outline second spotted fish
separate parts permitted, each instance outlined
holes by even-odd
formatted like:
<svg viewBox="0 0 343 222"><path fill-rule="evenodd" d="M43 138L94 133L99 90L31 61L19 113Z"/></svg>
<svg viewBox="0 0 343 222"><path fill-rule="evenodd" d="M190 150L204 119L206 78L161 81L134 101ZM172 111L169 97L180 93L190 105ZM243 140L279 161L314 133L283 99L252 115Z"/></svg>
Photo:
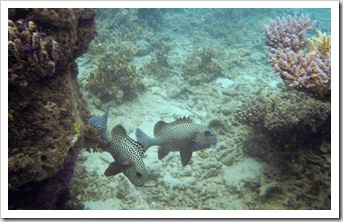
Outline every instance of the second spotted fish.
<svg viewBox="0 0 343 222"><path fill-rule="evenodd" d="M171 123L167 123L163 121L157 122L154 127L154 133L155 139L148 136L137 127L136 133L137 141L142 144L145 150L154 145L161 146L158 150L158 156L159 160L163 159L169 152L174 151L180 151L181 161L182 165L185 166L189 163L193 152L196 151L211 147L217 143L217 138L215 134L209 129L205 126L194 123L190 118L181 118Z"/></svg>
<svg viewBox="0 0 343 222"><path fill-rule="evenodd" d="M141 144L138 143L132 139L128 136L126 131L121 125L117 125L113 127L110 135L107 129L108 109L103 116L96 116L89 119L89 123L101 132L103 142L102 143L102 149L110 153L115 161L111 163L109 167L106 169L105 174L107 176L113 176L118 174L122 172L131 182L133 184L138 187L141 187L145 185L146 175L146 171L143 159L144 150Z"/></svg>

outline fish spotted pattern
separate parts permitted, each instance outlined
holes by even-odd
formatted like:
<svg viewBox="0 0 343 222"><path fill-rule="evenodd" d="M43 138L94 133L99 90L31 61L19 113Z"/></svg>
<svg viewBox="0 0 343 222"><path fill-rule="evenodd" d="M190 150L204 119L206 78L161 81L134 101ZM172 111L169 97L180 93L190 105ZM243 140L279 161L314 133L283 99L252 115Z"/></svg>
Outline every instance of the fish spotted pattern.
<svg viewBox="0 0 343 222"><path fill-rule="evenodd" d="M181 161L182 165L185 166L188 164L192 156L192 152L211 147L217 143L217 138L215 134L209 129L205 126L194 123L190 118L181 118L171 123L167 123L163 121L160 121L155 124L154 130L154 134L155 138L151 138L138 128L137 128L136 132L136 136L139 143L143 145L145 151L150 147L156 145L161 147L158 150L158 156L159 160L163 159L169 152L174 151L180 151Z"/></svg>
<svg viewBox="0 0 343 222"><path fill-rule="evenodd" d="M119 174L121 171L131 182L131 183L138 187L144 186L146 178L146 171L145 166L143 161L143 157L144 151L142 145L132 139L128 136L126 130L120 125L113 126L110 137L107 127L108 109L103 116L96 116L89 119L89 123L101 132L102 137L108 142L108 146L103 150L111 154L115 161L111 163L109 167L106 169L105 174L107 176L113 176Z"/></svg>

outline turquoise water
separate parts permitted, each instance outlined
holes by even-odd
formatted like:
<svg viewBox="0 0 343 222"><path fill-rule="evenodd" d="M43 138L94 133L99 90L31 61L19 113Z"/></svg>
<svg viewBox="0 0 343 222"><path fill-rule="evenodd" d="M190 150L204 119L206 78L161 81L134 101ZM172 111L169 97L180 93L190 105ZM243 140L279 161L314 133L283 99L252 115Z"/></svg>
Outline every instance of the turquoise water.
<svg viewBox="0 0 343 222"><path fill-rule="evenodd" d="M78 79L84 91L84 97L93 115L101 115L111 106L108 123L109 129L118 124L122 124L131 138L136 139L135 132L137 126L152 137L155 123L161 120L170 123L185 116L189 117L198 124L211 127L219 138L216 145L193 153L190 164L185 167L181 165L179 152L171 152L162 160L158 159L158 148L154 146L145 152L143 159L148 175L144 188L137 188L122 174L111 177L104 176L104 172L113 159L106 151L81 151L71 186L72 195L88 209L184 209L189 210L200 209L330 209L330 165L329 120L325 122L329 117L311 116L313 125L309 124L303 104L316 108L330 106L287 87L280 76L276 75L269 61L264 26L277 17L308 15L311 23L317 19L317 24L311 32L307 33L307 38L317 37L316 28L329 36L331 31L330 9L97 9L98 35L92 42L87 53L78 59L79 71ZM279 119L289 118L276 129L276 133L269 133L266 121L272 115ZM258 127L248 116L259 116L259 112L272 114L261 121L265 128ZM291 133L307 131L324 132L318 141L316 133L304 135L305 140ZM236 114L242 112L246 122ZM261 106L267 105L266 111L261 112ZM294 111L294 117L286 115ZM261 104L254 107L254 102ZM244 111L251 110L250 114Z"/></svg>

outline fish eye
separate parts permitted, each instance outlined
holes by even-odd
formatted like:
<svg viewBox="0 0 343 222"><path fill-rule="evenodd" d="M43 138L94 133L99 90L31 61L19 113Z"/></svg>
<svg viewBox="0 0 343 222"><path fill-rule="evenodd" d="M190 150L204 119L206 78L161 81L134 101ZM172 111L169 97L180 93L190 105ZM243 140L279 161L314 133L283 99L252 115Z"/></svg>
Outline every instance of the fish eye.
<svg viewBox="0 0 343 222"><path fill-rule="evenodd" d="M212 133L208 130L207 129L204 133L205 136L210 136L211 134Z"/></svg>
<svg viewBox="0 0 343 222"><path fill-rule="evenodd" d="M142 174L140 172L136 172L136 176L138 177L142 177Z"/></svg>

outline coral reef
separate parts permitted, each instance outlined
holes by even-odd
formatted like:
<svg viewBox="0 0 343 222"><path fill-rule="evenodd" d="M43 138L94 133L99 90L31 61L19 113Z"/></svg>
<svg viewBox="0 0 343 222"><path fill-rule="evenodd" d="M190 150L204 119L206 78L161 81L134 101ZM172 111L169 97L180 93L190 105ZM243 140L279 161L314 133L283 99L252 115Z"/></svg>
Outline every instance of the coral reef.
<svg viewBox="0 0 343 222"><path fill-rule="evenodd" d="M54 75L56 71L56 64L59 59L59 45L51 36L47 37L45 33L40 33L37 29L37 25L32 21L25 21L23 18L14 22L11 20L8 21L8 35L9 64L13 64L9 68L9 84L16 84L20 86L27 86L29 82L35 81L45 77L50 77ZM28 72L21 72L24 68Z"/></svg>
<svg viewBox="0 0 343 222"><path fill-rule="evenodd" d="M215 49L207 46L193 52L190 56L186 58L185 62L182 67L183 77L192 85L197 85L211 81L215 79L216 77L225 75L224 69L224 65L220 61L222 55Z"/></svg>
<svg viewBox="0 0 343 222"><path fill-rule="evenodd" d="M298 147L311 146L314 144L309 144L322 139L319 135L325 135L330 133L331 107L329 102L319 101L305 95L297 93L284 93L286 94L269 97L257 96L242 106L236 113L238 120L254 128L268 136L272 144L283 149L295 149Z"/></svg>
<svg viewBox="0 0 343 222"><path fill-rule="evenodd" d="M128 62L132 60L134 56L138 53L138 48L131 42L123 42L121 43L120 43L117 50L119 55L120 55Z"/></svg>
<svg viewBox="0 0 343 222"><path fill-rule="evenodd" d="M103 46L107 46L113 44L113 43L117 44L124 41L135 42L143 39L146 40L152 36L151 29L143 20L138 18L137 14L138 9L102 9L98 11L96 18L98 22L99 26L99 34L95 40L94 43L97 47L100 43Z"/></svg>
<svg viewBox="0 0 343 222"><path fill-rule="evenodd" d="M87 120L89 115L81 94L76 78L78 71L75 59L86 51L91 40L95 37L96 29L94 20L95 14L95 9L12 9L9 14L8 28L9 42L9 111L9 148L8 152L9 158L9 203L10 209L55 209L62 197L66 194L68 185L72 177L77 155L84 142L84 138L87 131Z"/></svg>
<svg viewBox="0 0 343 222"><path fill-rule="evenodd" d="M270 62L276 73L280 74L285 83L292 88L306 92L315 97L320 99L329 100L331 93L331 58L330 49L331 45L330 40L326 35L322 35L318 32L320 39L315 38L310 42L312 49L317 49L309 53L305 53L305 47L308 41L305 37L306 33L312 30L316 23L316 21L309 25L310 19L302 15L300 18L289 16L286 18L278 18L275 20L270 21L270 25L265 27L265 31L267 39L266 43L270 52ZM314 45L313 40L317 43L318 47Z"/></svg>
<svg viewBox="0 0 343 222"><path fill-rule="evenodd" d="M103 101L114 101L117 103L121 103L125 100L129 100L135 98L138 94L138 92L144 90L144 85L142 82L141 75L136 72L135 66L131 65L127 62L126 57L124 57L120 54L108 53L110 54L105 54L97 65L94 72L95 73L91 72L88 78L88 83L86 88Z"/></svg>
<svg viewBox="0 0 343 222"><path fill-rule="evenodd" d="M21 18L14 21L10 18L17 18L22 10L12 11L8 23L8 33L9 39L8 43L9 61L11 65L9 68L9 84L15 85L26 86L31 82L39 80L45 77L51 77L58 73L57 68L68 64L67 55L72 55L79 56L87 50L91 39L93 39L96 33L95 28L88 29L94 26L93 22L95 15L95 11L88 9L31 9L26 12L27 16L25 19ZM24 68L28 72L21 72ZM54 23L49 23L53 19ZM41 25L38 28L37 24ZM46 24L47 27L42 26Z"/></svg>
<svg viewBox="0 0 343 222"><path fill-rule="evenodd" d="M148 74L154 75L157 79L162 80L164 80L174 74L170 68L170 64L168 60L168 54L171 48L163 39L162 37L155 42L153 43L155 55L145 67L144 71Z"/></svg>
<svg viewBox="0 0 343 222"><path fill-rule="evenodd" d="M158 28L162 25L163 17L163 13L162 9L156 8L139 8L137 11L137 17L141 20L145 21L147 24L149 26L156 29L157 28Z"/></svg>
<svg viewBox="0 0 343 222"><path fill-rule="evenodd" d="M273 194L260 194L261 200L264 202L277 197L281 193L285 193L289 194L287 202L282 204L298 209L330 209L330 156L331 120L331 108L330 103L321 101L299 92L295 93L288 92L288 93L271 97L261 97L260 95L245 104L236 112L236 116L239 121L252 127L250 138L246 139L244 146L244 152L248 155L272 165L273 172L266 173L266 180L270 181L278 175L280 181L276 183L277 192ZM298 199L301 195L301 201Z"/></svg>
<svg viewBox="0 0 343 222"><path fill-rule="evenodd" d="M218 147L194 155L194 164L192 168L179 169L178 153L164 162L156 161L156 149L148 150L144 158L150 173L146 188L137 190L121 175L115 178L104 178L103 173L111 159L101 152L94 153L82 152L79 157L78 166L71 191L89 209L227 209L329 209L329 164L325 161L330 155L330 144L320 143L321 135L313 144L310 136L304 135L314 146L312 151L310 143L304 150L301 143L287 141L288 147L282 146L282 142L271 145L267 136L260 131L252 130L234 118L234 109L256 95L272 94L281 91L284 84L268 65L268 58L263 41L263 24L267 18L261 19L261 11L225 9L170 9L163 16L163 26L160 32L150 32L143 19L137 18L137 9L99 9L99 15L101 27L100 38L92 44L96 52L86 55L90 60L81 62L84 83L93 64L107 59L99 55L117 53L122 49L135 47L139 50L130 61L130 56L122 59L135 65L138 72L145 71L144 80L149 89L140 95L138 100L123 103L114 110L115 121L126 119L125 123L131 133L137 126L149 128L156 118L167 120L188 113L201 122L211 120L210 124L220 135ZM225 73L225 77L201 85L191 86L180 77L182 64L185 56L192 54L192 50L210 43L213 48L223 50L230 69ZM274 117L269 111L266 127L274 129L282 134L281 114L277 114L278 110L292 102L285 97L279 96L264 100L268 103L267 111L271 106L275 111ZM302 118L308 113L300 111L292 120L287 114L285 124L292 124L296 127L301 125L302 119L316 118L318 114ZM283 13L299 13L292 9L264 10L264 15L268 17ZM89 104L94 110L101 109L110 104L91 97ZM319 123L308 126L315 126L319 133L323 128ZM215 57L213 61L223 63L222 57ZM126 42L128 47L121 47L122 40ZM267 161L256 161L250 156ZM316 14L316 17L327 18L326 16ZM287 112L290 116L293 110L289 108ZM319 144L322 155L317 153ZM298 103L302 101L288 96ZM296 149L291 148L293 144L298 144ZM253 137L249 140L245 140L247 135ZM164 51L163 44L170 48ZM164 35L169 37L158 41ZM226 79L231 84L223 84ZM94 92L86 93L91 96ZM293 105L297 113L298 108ZM173 74L167 69L172 69ZM302 97L306 101L308 97Z"/></svg>
<svg viewBox="0 0 343 222"><path fill-rule="evenodd" d="M310 38L312 39L308 39L308 40L310 44L310 52L315 52L313 53L318 54L321 59L328 59L328 58L331 54L330 55L331 49L331 36L321 32L320 30L316 30L318 37L319 38L313 37Z"/></svg>

